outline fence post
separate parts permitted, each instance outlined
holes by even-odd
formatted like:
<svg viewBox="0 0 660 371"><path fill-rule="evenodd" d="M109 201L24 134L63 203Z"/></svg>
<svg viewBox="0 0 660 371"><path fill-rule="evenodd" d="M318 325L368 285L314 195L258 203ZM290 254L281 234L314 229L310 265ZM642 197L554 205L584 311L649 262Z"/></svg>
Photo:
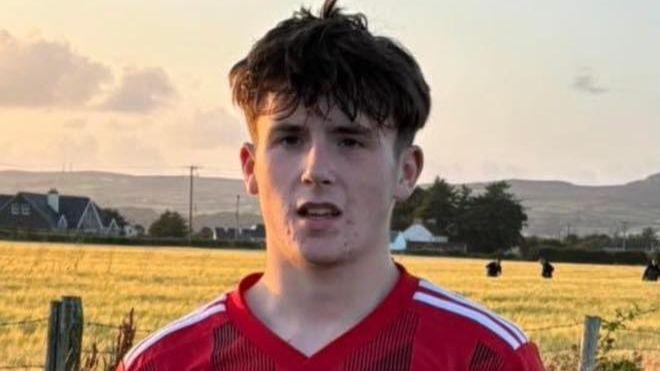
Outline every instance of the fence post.
<svg viewBox="0 0 660 371"><path fill-rule="evenodd" d="M76 370L80 369L83 327L83 313L82 302L79 297L63 297L61 301L57 300L51 302L51 312L49 321L48 340L45 369L47 371L63 371Z"/></svg>
<svg viewBox="0 0 660 371"><path fill-rule="evenodd" d="M601 320L599 317L585 316L584 329L581 346L581 350L580 371L593 371L597 364L596 360L598 348L599 332L601 324Z"/></svg>
<svg viewBox="0 0 660 371"><path fill-rule="evenodd" d="M55 357L57 353L57 331L59 320L59 315L60 301L51 301L50 308L50 314L48 328L48 332L47 347L45 369L47 371L55 371Z"/></svg>

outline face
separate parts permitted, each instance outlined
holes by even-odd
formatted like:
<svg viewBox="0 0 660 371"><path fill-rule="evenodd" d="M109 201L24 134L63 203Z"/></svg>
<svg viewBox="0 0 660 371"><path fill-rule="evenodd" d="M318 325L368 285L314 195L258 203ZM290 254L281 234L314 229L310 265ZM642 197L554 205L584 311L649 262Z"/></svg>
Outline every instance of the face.
<svg viewBox="0 0 660 371"><path fill-rule="evenodd" d="M255 144L246 144L240 149L246 187L249 193L258 195L265 224L269 258L298 266L321 266L332 265L388 253L390 216L395 200L408 198L413 189L422 166L422 151L415 146L402 150L400 155L394 152L396 133L391 129L376 129L368 119L361 117L352 122L335 106L324 118L299 107L290 117L283 118L276 115L264 115L257 118Z"/></svg>

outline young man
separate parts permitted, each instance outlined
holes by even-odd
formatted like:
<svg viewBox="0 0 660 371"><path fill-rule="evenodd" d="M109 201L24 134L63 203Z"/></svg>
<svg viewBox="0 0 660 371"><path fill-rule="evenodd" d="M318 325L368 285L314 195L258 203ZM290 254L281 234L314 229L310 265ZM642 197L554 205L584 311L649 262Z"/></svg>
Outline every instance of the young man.
<svg viewBox="0 0 660 371"><path fill-rule="evenodd" d="M126 355L121 370L197 369L242 370L543 370L537 349L517 327L485 309L409 273L389 255L389 226L394 203L406 199L412 192L424 163L421 149L412 144L416 131L424 125L430 110L430 91L414 58L391 39L370 34L363 15L346 15L335 7L335 0L327 0L318 17L303 9L276 26L254 45L247 57L236 64L230 74L235 100L245 113L253 142L243 146L240 153L247 191L259 197L266 230L266 265L264 273L245 277L236 290L203 307L146 339Z"/></svg>

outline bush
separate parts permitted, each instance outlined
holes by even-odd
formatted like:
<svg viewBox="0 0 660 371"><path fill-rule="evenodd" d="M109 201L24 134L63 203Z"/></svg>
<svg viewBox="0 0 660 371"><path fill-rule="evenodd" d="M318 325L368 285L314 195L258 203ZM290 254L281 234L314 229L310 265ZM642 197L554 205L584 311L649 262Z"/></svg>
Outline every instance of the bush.
<svg viewBox="0 0 660 371"><path fill-rule="evenodd" d="M540 258L544 258L554 262L590 263L599 264L626 264L635 265L646 264L648 257L646 253L642 251L635 251L613 252L565 248L540 247L530 249L528 259L533 260L537 260Z"/></svg>
<svg viewBox="0 0 660 371"><path fill-rule="evenodd" d="M254 249L263 249L265 245L263 241L229 241L217 240L195 239L190 244L187 238L162 238L144 237L126 238L128 237L91 235L79 234L59 234L55 233L23 230L0 230L0 239L15 241L26 241L64 243L116 245L125 246L189 246L207 248L231 248Z"/></svg>

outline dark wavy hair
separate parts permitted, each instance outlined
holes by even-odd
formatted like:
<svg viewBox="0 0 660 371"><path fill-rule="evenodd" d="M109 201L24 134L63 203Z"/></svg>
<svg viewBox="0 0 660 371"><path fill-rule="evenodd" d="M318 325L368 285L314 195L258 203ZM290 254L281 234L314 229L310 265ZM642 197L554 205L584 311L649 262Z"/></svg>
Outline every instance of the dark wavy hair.
<svg viewBox="0 0 660 371"><path fill-rule="evenodd" d="M336 5L337 0L326 0L317 17L309 9L303 8L294 13L292 17L281 22L253 45L248 55L233 66L229 75L234 101L244 111L252 137L257 139L255 123L258 116L265 113L268 97L272 93L276 100L276 113L288 117L301 104L319 114L323 114L321 103L325 97L353 121L361 113L376 123L379 128L390 127L397 131L397 149L411 144L417 131L424 126L429 114L431 102L429 88L417 63L410 53L390 38L374 35L369 32L366 17L362 14L345 14Z"/></svg>

